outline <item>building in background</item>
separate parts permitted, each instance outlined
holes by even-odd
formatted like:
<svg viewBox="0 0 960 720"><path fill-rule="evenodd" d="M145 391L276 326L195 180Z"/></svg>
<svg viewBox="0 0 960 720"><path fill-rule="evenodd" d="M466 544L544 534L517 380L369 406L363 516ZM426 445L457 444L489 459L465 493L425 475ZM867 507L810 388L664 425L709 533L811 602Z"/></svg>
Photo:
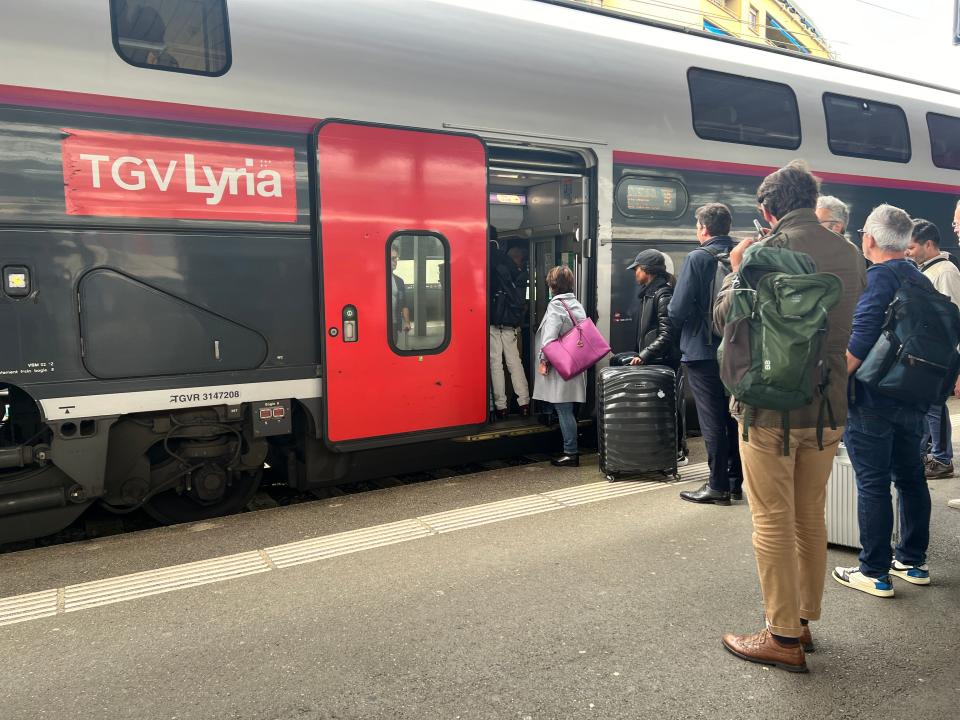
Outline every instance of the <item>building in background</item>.
<svg viewBox="0 0 960 720"><path fill-rule="evenodd" d="M649 19L707 31L715 34L773 46L802 54L825 58L834 58L829 45L812 20L793 0L574 0L584 4Z"/></svg>

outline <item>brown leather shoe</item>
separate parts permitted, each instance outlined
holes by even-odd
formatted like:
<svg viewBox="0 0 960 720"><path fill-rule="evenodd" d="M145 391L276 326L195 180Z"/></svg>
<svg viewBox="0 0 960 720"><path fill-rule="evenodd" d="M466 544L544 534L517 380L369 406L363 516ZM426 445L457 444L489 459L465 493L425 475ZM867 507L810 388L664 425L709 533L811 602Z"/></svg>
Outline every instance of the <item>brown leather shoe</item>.
<svg viewBox="0 0 960 720"><path fill-rule="evenodd" d="M811 653L815 652L815 646L812 639L812 635L808 625L802 627L802 634L800 638L800 643L805 653Z"/></svg>
<svg viewBox="0 0 960 720"><path fill-rule="evenodd" d="M808 672L803 647L799 644L792 646L782 646L775 640L767 630L763 629L757 633L749 635L735 635L729 632L723 635L722 640L724 647L735 656L751 662L767 665L772 665L791 672L802 673Z"/></svg>

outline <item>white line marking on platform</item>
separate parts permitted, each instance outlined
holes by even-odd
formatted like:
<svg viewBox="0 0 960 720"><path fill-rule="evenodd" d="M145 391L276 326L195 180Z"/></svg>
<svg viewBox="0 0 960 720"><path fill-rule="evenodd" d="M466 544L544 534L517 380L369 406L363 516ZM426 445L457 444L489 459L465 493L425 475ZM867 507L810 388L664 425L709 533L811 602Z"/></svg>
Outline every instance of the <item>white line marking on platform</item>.
<svg viewBox="0 0 960 720"><path fill-rule="evenodd" d="M332 557L403 542L431 535L431 531L419 523L415 519L411 519L307 540L266 548L265 552L277 568L282 568L316 561Z"/></svg>
<svg viewBox="0 0 960 720"><path fill-rule="evenodd" d="M705 480L709 473L706 462L681 468L681 481L670 483L654 480L634 480L593 483L463 508L221 557L0 599L0 626L44 618L276 570L353 553L507 520L644 492L673 487L688 482Z"/></svg>
<svg viewBox="0 0 960 720"><path fill-rule="evenodd" d="M34 593L0 599L0 626L56 615L58 590L52 589Z"/></svg>
<svg viewBox="0 0 960 720"><path fill-rule="evenodd" d="M71 612L115 603L267 571L271 569L257 551L238 554L102 580L69 586L64 589L64 612Z"/></svg>

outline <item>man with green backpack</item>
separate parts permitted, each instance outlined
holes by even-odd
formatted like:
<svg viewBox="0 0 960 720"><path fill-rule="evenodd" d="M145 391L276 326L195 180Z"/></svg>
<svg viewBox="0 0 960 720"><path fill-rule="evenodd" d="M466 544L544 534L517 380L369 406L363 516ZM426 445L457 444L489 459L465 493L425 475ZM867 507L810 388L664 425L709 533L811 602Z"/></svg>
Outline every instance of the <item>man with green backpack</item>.
<svg viewBox="0 0 960 720"><path fill-rule="evenodd" d="M725 281L715 305L714 320L724 333L719 355L721 378L732 396L731 410L739 424L744 481L754 526L753 539L766 616L766 628L747 635L724 634L724 647L741 659L806 673L805 652L814 649L808 622L819 619L826 567L825 490L847 415L847 378L845 354L856 301L865 285L864 261L853 244L838 243L835 235L820 224L814 211L820 184L802 161L794 161L765 178L756 193L761 213L774 232L760 242L745 240L730 254L734 272Z"/></svg>

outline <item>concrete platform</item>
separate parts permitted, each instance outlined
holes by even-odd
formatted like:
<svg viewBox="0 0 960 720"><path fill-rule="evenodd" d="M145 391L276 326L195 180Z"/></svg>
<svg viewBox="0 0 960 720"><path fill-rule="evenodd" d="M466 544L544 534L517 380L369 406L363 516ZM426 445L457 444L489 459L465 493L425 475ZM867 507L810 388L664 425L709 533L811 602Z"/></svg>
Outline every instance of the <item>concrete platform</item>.
<svg viewBox="0 0 960 720"><path fill-rule="evenodd" d="M607 485L592 462L574 471L542 464L430 482L189 525L0 556L0 615L15 623L0 627L0 715L6 720L34 718L531 718L838 718L871 716L954 720L960 696L960 513L945 507L947 498L960 496L960 480L932 481L931 587L896 582L897 597L882 601L827 582L824 620L813 627L819 650L808 658L811 674L798 676L738 661L720 647L721 631L755 631L763 622L746 505L700 507L677 499L678 486L656 482ZM833 550L829 564L855 564L855 553ZM20 617L4 601L19 596ZM702 478L702 467L692 466L686 476Z"/></svg>

